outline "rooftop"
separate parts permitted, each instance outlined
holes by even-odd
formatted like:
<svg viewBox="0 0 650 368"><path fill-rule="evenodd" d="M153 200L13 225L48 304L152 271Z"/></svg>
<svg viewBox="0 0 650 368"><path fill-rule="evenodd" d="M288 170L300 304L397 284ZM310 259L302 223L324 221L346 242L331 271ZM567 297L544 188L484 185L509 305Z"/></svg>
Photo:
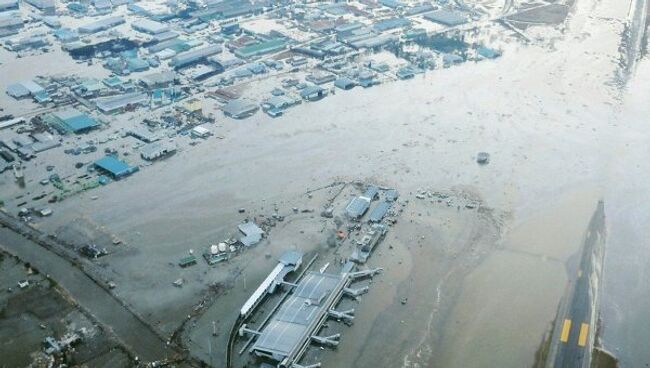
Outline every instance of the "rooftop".
<svg viewBox="0 0 650 368"><path fill-rule="evenodd" d="M330 306L327 300L331 297L337 286L342 280L342 275L313 272L309 272L298 284L291 295L282 305L262 332L253 346L253 350L271 355L279 361L293 352L302 344L311 332L312 322L316 321Z"/></svg>

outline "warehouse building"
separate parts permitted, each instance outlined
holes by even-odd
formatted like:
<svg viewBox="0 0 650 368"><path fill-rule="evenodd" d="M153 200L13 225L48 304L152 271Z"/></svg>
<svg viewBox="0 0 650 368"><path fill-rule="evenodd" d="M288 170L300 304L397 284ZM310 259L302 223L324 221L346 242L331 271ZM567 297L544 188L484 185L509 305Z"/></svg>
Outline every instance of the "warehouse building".
<svg viewBox="0 0 650 368"><path fill-rule="evenodd" d="M157 88L168 87L174 85L178 78L177 74L171 71L163 71L145 75L140 79L140 83L144 86L150 89Z"/></svg>
<svg viewBox="0 0 650 368"><path fill-rule="evenodd" d="M20 12L7 12L0 14L0 37L3 37L17 34L24 26L24 25Z"/></svg>
<svg viewBox="0 0 650 368"><path fill-rule="evenodd" d="M380 201L377 205L370 213L368 220L368 222L373 223L377 223L381 222L390 209L391 205L389 202L385 201Z"/></svg>
<svg viewBox="0 0 650 368"><path fill-rule="evenodd" d="M130 166L126 163L118 159L113 156L108 155L103 158L98 160L94 162L95 167L102 172L107 174L115 180L123 178L132 174L139 170L139 166Z"/></svg>
<svg viewBox="0 0 650 368"><path fill-rule="evenodd" d="M349 78L345 77L342 77L335 80L334 85L339 88L344 90L348 90L353 88L358 84Z"/></svg>
<svg viewBox="0 0 650 368"><path fill-rule="evenodd" d="M162 138L157 134L153 133L147 129L142 127L136 127L128 130L126 134L146 143L151 143L159 140Z"/></svg>
<svg viewBox="0 0 650 368"><path fill-rule="evenodd" d="M253 115L259 108L256 104L250 101L243 99L236 99L228 102L222 109L225 115L232 118L239 119L245 118Z"/></svg>
<svg viewBox="0 0 650 368"><path fill-rule="evenodd" d="M319 86L309 86L301 90L300 94L303 99L310 101L316 101L326 96L327 96L328 92L327 90Z"/></svg>
<svg viewBox="0 0 650 368"><path fill-rule="evenodd" d="M50 45L49 40L43 35L36 34L18 38L11 39L6 41L4 45L6 49L16 52L25 50L30 49L34 49Z"/></svg>
<svg viewBox="0 0 650 368"><path fill-rule="evenodd" d="M364 196L360 196L352 199L346 207L345 210L346 214L350 219L355 220L359 220L367 211L370 205L370 199Z"/></svg>
<svg viewBox="0 0 650 368"><path fill-rule="evenodd" d="M179 54L171 59L169 65L175 68L181 68L189 66L206 61L208 57L222 52L222 49L220 45L211 45L196 50L188 51Z"/></svg>
<svg viewBox="0 0 650 368"><path fill-rule="evenodd" d="M63 111L53 113L48 117L45 118L48 124L54 128L62 134L72 133L77 134L84 133L98 127L99 123L94 119L86 114L75 109L71 108Z"/></svg>
<svg viewBox="0 0 650 368"><path fill-rule="evenodd" d="M127 94L101 98L96 101L96 106L99 111L105 114L112 114L135 108L138 106L146 105L149 101L149 97L146 93L134 92Z"/></svg>
<svg viewBox="0 0 650 368"><path fill-rule="evenodd" d="M141 149L140 154L142 158L148 161L152 161L167 157L174 154L178 150L174 144L167 142L155 142L146 145Z"/></svg>
<svg viewBox="0 0 650 368"><path fill-rule="evenodd" d="M237 57L244 58L250 58L263 55L274 52L282 50L286 48L286 41L282 39L275 39L273 40L265 41L251 45L238 48L233 52Z"/></svg>
<svg viewBox="0 0 650 368"><path fill-rule="evenodd" d="M53 15L55 12L55 0L25 0L26 3L30 5L39 10L45 14Z"/></svg>
<svg viewBox="0 0 650 368"><path fill-rule="evenodd" d="M424 19L447 26L454 26L462 24L467 22L467 18L461 13L449 10L444 9L441 9L428 13L424 15Z"/></svg>
<svg viewBox="0 0 650 368"><path fill-rule="evenodd" d="M169 30L169 27L162 23L155 21L147 19L141 19L143 20L138 20L132 23L131 26L134 30L148 34L155 35L170 31Z"/></svg>
<svg viewBox="0 0 650 368"><path fill-rule="evenodd" d="M112 17L107 17L99 20L79 27L78 30L79 33L87 34L91 34L110 29L117 26L125 23L124 17L120 16L114 16Z"/></svg>

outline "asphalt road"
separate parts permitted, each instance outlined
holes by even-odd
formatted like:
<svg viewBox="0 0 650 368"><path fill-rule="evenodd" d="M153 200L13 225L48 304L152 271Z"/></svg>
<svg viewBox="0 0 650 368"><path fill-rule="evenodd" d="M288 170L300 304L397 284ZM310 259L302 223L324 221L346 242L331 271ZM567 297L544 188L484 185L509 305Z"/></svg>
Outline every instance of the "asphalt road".
<svg viewBox="0 0 650 368"><path fill-rule="evenodd" d="M569 289L558 314L552 339L552 350L555 354L550 356L548 366L560 368L568 367L575 368L589 368L591 361L591 355L593 348L595 324L597 312L594 308L599 282L598 267L593 263L601 260L602 246L605 236L605 226L604 205L601 201L593 215L589 225L575 280Z"/></svg>

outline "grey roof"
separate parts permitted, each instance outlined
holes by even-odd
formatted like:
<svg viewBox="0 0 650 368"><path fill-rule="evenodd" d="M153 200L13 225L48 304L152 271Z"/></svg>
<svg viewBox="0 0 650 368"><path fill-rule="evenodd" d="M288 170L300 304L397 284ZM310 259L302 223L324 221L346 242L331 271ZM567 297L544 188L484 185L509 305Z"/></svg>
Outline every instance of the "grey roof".
<svg viewBox="0 0 650 368"><path fill-rule="evenodd" d="M386 191L385 197L387 201L392 202L396 200L398 198L399 194L397 190L393 189L388 189L390 190Z"/></svg>
<svg viewBox="0 0 650 368"><path fill-rule="evenodd" d="M35 94L45 91L45 89L34 81L28 80L29 81L24 81L19 84L22 84L32 95Z"/></svg>
<svg viewBox="0 0 650 368"><path fill-rule="evenodd" d="M341 77L337 79L336 79L334 83L335 86L342 89L348 89L353 87L357 84L351 79L346 77Z"/></svg>
<svg viewBox="0 0 650 368"><path fill-rule="evenodd" d="M323 88L319 86L313 85L315 86L307 86L306 88L302 89L300 93L301 97L306 98L307 98L313 95L324 93L326 90Z"/></svg>
<svg viewBox="0 0 650 368"><path fill-rule="evenodd" d="M141 157L148 160L152 160L160 157L164 155L169 154L176 151L176 147L174 144L167 142L153 142L155 143L150 143L144 146L140 151Z"/></svg>
<svg viewBox="0 0 650 368"><path fill-rule="evenodd" d="M57 147L58 147L62 144L59 141L52 139L48 140L40 141L33 143L31 147L34 152L38 153Z"/></svg>
<svg viewBox="0 0 650 368"><path fill-rule="evenodd" d="M169 27L165 24L155 21L148 19L143 19L135 21L131 24L133 29L147 33L152 34L158 34L169 31Z"/></svg>
<svg viewBox="0 0 650 368"><path fill-rule="evenodd" d="M19 83L14 83L9 85L8 85L6 89L6 93L13 97L18 98L29 96L30 92L23 84Z"/></svg>
<svg viewBox="0 0 650 368"><path fill-rule="evenodd" d="M55 6L55 1L53 0L25 0L27 3L41 10L48 9L53 9Z"/></svg>
<svg viewBox="0 0 650 368"><path fill-rule="evenodd" d="M363 195L365 197L370 199L371 200L375 198L378 195L379 189L377 186L373 185L369 185Z"/></svg>
<svg viewBox="0 0 650 368"><path fill-rule="evenodd" d="M242 224L238 225L238 229L245 235L252 235L257 234L261 235L265 233L264 232L258 225L251 221L247 221L249 222L240 223Z"/></svg>
<svg viewBox="0 0 650 368"><path fill-rule="evenodd" d="M154 133L143 127L135 127L128 130L127 134L136 138L146 143L150 143L162 139L159 135Z"/></svg>
<svg viewBox="0 0 650 368"><path fill-rule="evenodd" d="M247 235L241 238L240 237L240 241L243 245L248 247L258 243L262 238L261 234L250 234L252 235Z"/></svg>
<svg viewBox="0 0 650 368"><path fill-rule="evenodd" d="M254 113L259 107L255 104L247 100L243 99L236 99L228 102L222 109L224 113L228 116L235 117L241 117L245 115Z"/></svg>
<svg viewBox="0 0 650 368"><path fill-rule="evenodd" d="M146 85L150 87L158 85L170 84L174 82L177 78L177 73L170 71L161 71L163 72L158 72L145 75L145 76L141 77L141 81Z"/></svg>
<svg viewBox="0 0 650 368"><path fill-rule="evenodd" d="M303 254L300 252L292 250L288 251L285 251L280 257L278 261L284 265L296 265L301 262Z"/></svg>
<svg viewBox="0 0 650 368"><path fill-rule="evenodd" d="M211 45L199 49L185 52L179 54L171 59L170 64L171 65L176 67L180 67L197 61L203 58L214 55L223 51L221 45Z"/></svg>
<svg viewBox="0 0 650 368"><path fill-rule="evenodd" d="M273 96L266 100L266 103L270 105L274 108L278 108L282 109L293 105L299 102L292 98L285 95L280 95L282 96Z"/></svg>
<svg viewBox="0 0 650 368"><path fill-rule="evenodd" d="M309 324L321 315L323 308L328 307L324 302L332 293L343 276L324 273L310 272L296 286L293 293L282 305L262 332L253 347L254 350L272 354L276 357L282 359L288 355L299 346L303 340L310 337L305 335L311 333Z"/></svg>
<svg viewBox="0 0 650 368"><path fill-rule="evenodd" d="M107 17L84 25L78 28L79 33L94 33L111 28L120 24L125 23L124 17L120 16L115 16L111 17Z"/></svg>
<svg viewBox="0 0 650 368"><path fill-rule="evenodd" d="M444 9L440 9L426 14L424 16L425 19L448 26L452 26L462 24L467 22L467 18L461 13L449 10Z"/></svg>
<svg viewBox="0 0 650 368"><path fill-rule="evenodd" d="M361 217L368 210L370 202L368 198L360 197L354 197L346 207L346 211L347 215L353 218L357 219Z"/></svg>
<svg viewBox="0 0 650 368"><path fill-rule="evenodd" d="M371 212L368 219L369 222L381 222L381 221L388 211L392 205L388 202L386 201L382 201L377 204L377 205Z"/></svg>
<svg viewBox="0 0 650 368"><path fill-rule="evenodd" d="M96 105L99 110L103 112L110 112L126 107L127 105L131 105L140 104L148 100L148 95L143 93L135 92L133 93L103 98L97 100Z"/></svg>

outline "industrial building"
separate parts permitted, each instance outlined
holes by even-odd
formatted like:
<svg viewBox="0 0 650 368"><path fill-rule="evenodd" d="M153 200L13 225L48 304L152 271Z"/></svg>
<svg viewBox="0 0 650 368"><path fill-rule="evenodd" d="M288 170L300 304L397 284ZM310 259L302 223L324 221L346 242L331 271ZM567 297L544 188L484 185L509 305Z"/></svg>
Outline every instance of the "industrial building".
<svg viewBox="0 0 650 368"><path fill-rule="evenodd" d="M454 26L462 24L467 22L467 18L461 13L454 11L443 9L439 9L424 15L424 19L447 26Z"/></svg>
<svg viewBox="0 0 650 368"><path fill-rule="evenodd" d="M79 27L77 32L84 34L91 34L110 29L121 24L125 23L124 17L120 16L114 16L101 19L96 21Z"/></svg>
<svg viewBox="0 0 650 368"><path fill-rule="evenodd" d="M142 158L148 161L152 161L173 155L177 149L175 145L171 143L167 142L155 142L146 145L141 149L140 154Z"/></svg>
<svg viewBox="0 0 650 368"><path fill-rule="evenodd" d="M236 119L240 119L248 117L254 114L259 108L256 104L250 101L243 99L236 99L228 102L222 109L225 115Z"/></svg>
<svg viewBox="0 0 650 368"><path fill-rule="evenodd" d="M335 80L334 85L339 88L344 90L348 90L354 88L357 84L351 79L346 77L342 77Z"/></svg>
<svg viewBox="0 0 650 368"><path fill-rule="evenodd" d="M134 108L140 105L143 105L149 102L149 97L146 93L135 92L127 94L101 98L96 100L96 106L99 111L105 114L113 114L128 109Z"/></svg>
<svg viewBox="0 0 650 368"><path fill-rule="evenodd" d="M263 55L274 52L282 50L286 48L286 41L282 39L276 39L260 42L255 44L242 47L236 49L234 53L237 57L244 58L250 58Z"/></svg>
<svg viewBox="0 0 650 368"><path fill-rule="evenodd" d="M241 243L245 246L251 246L256 244L260 242L265 233L258 225L251 221L247 221L237 226L239 230L244 236L239 239L240 243Z"/></svg>
<svg viewBox="0 0 650 368"><path fill-rule="evenodd" d="M195 126L190 132L190 133L193 138L202 138L204 139L208 137L212 134L210 130L204 127L200 126Z"/></svg>
<svg viewBox="0 0 650 368"><path fill-rule="evenodd" d="M355 220L359 220L367 211L370 205L370 199L366 197L360 196L352 199L346 207L345 210L347 216L351 219Z"/></svg>
<svg viewBox="0 0 650 368"><path fill-rule="evenodd" d="M128 130L126 134L146 143L151 143L159 140L162 138L157 134L153 133L147 129L142 127L136 127Z"/></svg>
<svg viewBox="0 0 650 368"><path fill-rule="evenodd" d="M365 264L375 248L381 241L387 233L387 229L385 225L381 224L373 224L363 235L360 241L358 241L355 248L350 257L350 261L360 264Z"/></svg>
<svg viewBox="0 0 650 368"><path fill-rule="evenodd" d="M219 45L211 45L196 50L188 51L182 53L177 55L170 60L169 65L175 68L181 68L196 64L201 62L205 62L208 57L222 52L222 47Z"/></svg>
<svg viewBox="0 0 650 368"><path fill-rule="evenodd" d="M309 101L315 101L319 100L323 98L328 95L328 90L325 89L319 86L307 86L307 87L301 90L300 93L301 98L302 98Z"/></svg>
<svg viewBox="0 0 650 368"><path fill-rule="evenodd" d="M123 178L132 174L139 170L139 166L130 166L126 163L118 159L113 156L108 155L94 162L94 166L99 170L107 174L115 180Z"/></svg>
<svg viewBox="0 0 650 368"><path fill-rule="evenodd" d="M52 113L49 118L47 115L44 119L51 126L61 133L64 134L73 133L78 134L87 132L98 127L99 123L94 119L86 114L75 109L71 108L66 110Z"/></svg>
<svg viewBox="0 0 650 368"><path fill-rule="evenodd" d="M55 0L25 0L26 3L30 5L39 10L45 14L50 14L50 15L55 13L55 6L56 8Z"/></svg>
<svg viewBox="0 0 650 368"><path fill-rule="evenodd" d="M171 71L162 71L159 72L148 74L140 78L140 83L149 89L165 87L169 87L177 82L178 76L175 72Z"/></svg>
<svg viewBox="0 0 650 368"><path fill-rule="evenodd" d="M388 212L392 204L386 201L380 201L370 213L368 218L368 222L373 223L378 223L382 221L385 216Z"/></svg>
<svg viewBox="0 0 650 368"><path fill-rule="evenodd" d="M17 52L22 51L28 49L34 49L50 45L49 41L44 35L40 34L36 34L23 37L16 38L8 40L4 43L5 48L11 51Z"/></svg>
<svg viewBox="0 0 650 368"><path fill-rule="evenodd" d="M7 12L0 14L0 37L10 36L18 33L24 26L24 25L20 12Z"/></svg>
<svg viewBox="0 0 650 368"><path fill-rule="evenodd" d="M169 27L165 24L155 21L148 19L142 19L136 21L131 24L131 26L134 30L152 35L160 34L169 31Z"/></svg>

